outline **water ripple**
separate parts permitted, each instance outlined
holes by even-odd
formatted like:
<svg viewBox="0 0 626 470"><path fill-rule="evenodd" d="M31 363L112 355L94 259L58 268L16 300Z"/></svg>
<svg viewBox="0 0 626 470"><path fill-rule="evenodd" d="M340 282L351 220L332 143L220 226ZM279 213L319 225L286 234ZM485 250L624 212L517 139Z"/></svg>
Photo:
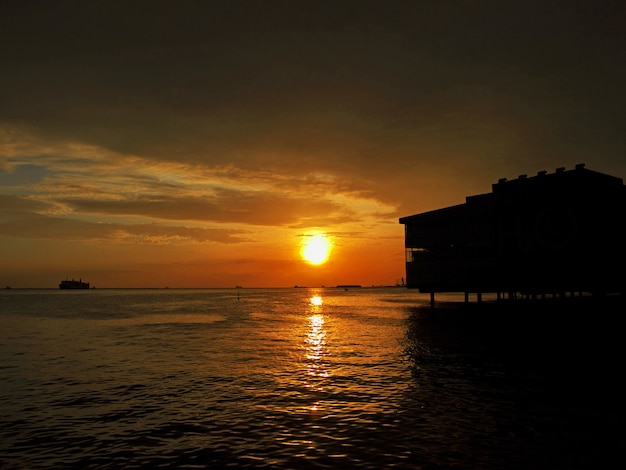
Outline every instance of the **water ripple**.
<svg viewBox="0 0 626 470"><path fill-rule="evenodd" d="M188 468L413 468L610 468L621 443L621 435L608 430L618 428L624 415L616 412L622 392L617 381L610 381L603 396L587 386L611 375L620 356L617 351L594 345L600 355L593 358L581 354L555 357L536 339L536 355L523 356L511 337L504 339L479 318L439 315L414 306L418 301L404 290L384 289L345 294L338 290L245 290L238 295L228 290L108 291L78 298L46 291L4 297L0 326L5 333L0 346L0 469L87 468L91 469ZM564 356L585 367L563 367ZM592 364L603 371L594 374Z"/></svg>

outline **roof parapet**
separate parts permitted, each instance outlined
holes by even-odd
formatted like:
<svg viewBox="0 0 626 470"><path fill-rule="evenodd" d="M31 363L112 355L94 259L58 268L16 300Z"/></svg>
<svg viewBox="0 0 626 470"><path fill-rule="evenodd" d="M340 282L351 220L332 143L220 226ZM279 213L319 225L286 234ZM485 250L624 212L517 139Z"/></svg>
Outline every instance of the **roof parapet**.
<svg viewBox="0 0 626 470"><path fill-rule="evenodd" d="M555 169L555 174L562 174L566 172L566 167L559 167ZM575 170L582 171L585 167L585 163L579 163L575 165ZM549 171L543 170L537 171L537 177L543 177L547 175ZM498 180L497 184L502 185L510 181L504 177ZM520 174L516 180L525 180L529 178L527 174ZM514 179L510 182L515 181Z"/></svg>

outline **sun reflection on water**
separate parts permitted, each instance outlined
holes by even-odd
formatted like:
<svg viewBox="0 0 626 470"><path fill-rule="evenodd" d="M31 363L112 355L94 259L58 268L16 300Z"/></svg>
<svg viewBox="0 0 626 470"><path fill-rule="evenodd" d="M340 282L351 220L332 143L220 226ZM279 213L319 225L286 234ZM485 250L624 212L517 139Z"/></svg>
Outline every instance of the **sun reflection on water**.
<svg viewBox="0 0 626 470"><path fill-rule="evenodd" d="M309 301L311 305L317 307L321 307L323 303L322 297L318 295L317 295L310 297Z"/></svg>
<svg viewBox="0 0 626 470"><path fill-rule="evenodd" d="M307 375L305 386L308 390L315 392L322 392L324 389L324 382L330 375L324 362L324 357L329 354L326 345L326 337L325 320L322 309L323 305L323 298L319 295L315 295L309 298L309 310L307 335L305 339L305 353L307 368ZM313 403L309 409L312 413L318 411L320 404L319 400Z"/></svg>
<svg viewBox="0 0 626 470"><path fill-rule="evenodd" d="M324 329L324 318L322 314L313 314L308 317L309 323L309 330L305 341L307 345L306 359L321 360L325 352L324 348L325 344L325 337L326 333Z"/></svg>

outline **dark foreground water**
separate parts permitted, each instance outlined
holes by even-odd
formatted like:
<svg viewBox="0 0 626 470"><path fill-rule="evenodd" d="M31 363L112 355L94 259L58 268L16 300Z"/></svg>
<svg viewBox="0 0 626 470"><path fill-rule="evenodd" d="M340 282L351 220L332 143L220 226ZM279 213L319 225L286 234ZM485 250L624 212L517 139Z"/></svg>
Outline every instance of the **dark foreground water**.
<svg viewBox="0 0 626 470"><path fill-rule="evenodd" d="M443 304L431 311L426 296L400 288L365 289L95 290L84 291L8 290L0 292L0 469L73 468L89 469L142 468L319 468L600 469L624 467L625 432L620 320L623 305L612 303L576 305L561 303L513 308L495 305L479 310Z"/></svg>

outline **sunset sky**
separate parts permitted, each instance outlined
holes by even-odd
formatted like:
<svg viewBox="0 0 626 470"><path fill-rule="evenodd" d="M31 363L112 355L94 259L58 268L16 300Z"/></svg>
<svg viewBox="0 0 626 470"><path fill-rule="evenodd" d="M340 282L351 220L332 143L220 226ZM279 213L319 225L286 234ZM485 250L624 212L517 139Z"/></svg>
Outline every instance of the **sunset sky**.
<svg viewBox="0 0 626 470"><path fill-rule="evenodd" d="M97 287L278 287L349 284L390 285L404 276L403 226L397 222L400 217L464 202L466 196L489 192L496 180L584 163L588 169L626 178L626 2L593 0L452 1L190 1L186 0L62 1L0 0L0 287L56 287L61 279L81 278ZM301 245L318 233L334 244L326 263L311 266L300 257Z"/></svg>

